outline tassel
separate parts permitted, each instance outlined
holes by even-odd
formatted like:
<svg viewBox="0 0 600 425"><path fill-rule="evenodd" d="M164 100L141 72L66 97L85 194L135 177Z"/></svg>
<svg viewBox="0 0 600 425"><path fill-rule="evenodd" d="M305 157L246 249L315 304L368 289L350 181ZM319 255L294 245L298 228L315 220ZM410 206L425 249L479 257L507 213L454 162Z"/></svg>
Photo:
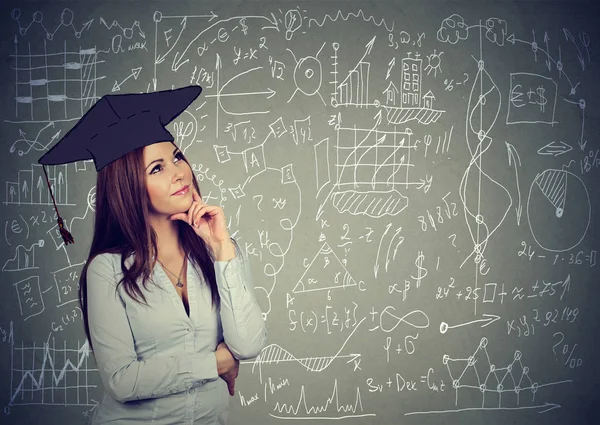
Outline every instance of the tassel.
<svg viewBox="0 0 600 425"><path fill-rule="evenodd" d="M55 210L57 214L57 221L59 228L60 233L66 245L70 244L74 244L74 239L70 232L65 228L63 220L59 213L51 187L48 176L44 165L43 168L48 186L53 202Z"/></svg>
<svg viewBox="0 0 600 425"><path fill-rule="evenodd" d="M68 243L74 244L74 239L69 231L64 227L63 220L59 215L57 221L58 222L60 233L66 245L70 244ZM57 213L58 215L58 210Z"/></svg>

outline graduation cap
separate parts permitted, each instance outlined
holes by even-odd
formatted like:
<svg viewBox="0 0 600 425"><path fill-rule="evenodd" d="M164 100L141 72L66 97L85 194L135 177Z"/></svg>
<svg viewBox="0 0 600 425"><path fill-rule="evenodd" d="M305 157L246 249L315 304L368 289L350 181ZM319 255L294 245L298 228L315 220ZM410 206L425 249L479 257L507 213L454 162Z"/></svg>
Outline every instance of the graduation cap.
<svg viewBox="0 0 600 425"><path fill-rule="evenodd" d="M75 126L37 161L43 165L55 165L93 159L97 172L115 160L134 150L157 142L174 141L174 136L164 127L179 115L200 95L202 88L196 85L186 87L149 93L133 94L104 95L81 117ZM58 218L59 230L66 244L74 243L73 237L64 226L63 221L59 214L45 167L43 168Z"/></svg>

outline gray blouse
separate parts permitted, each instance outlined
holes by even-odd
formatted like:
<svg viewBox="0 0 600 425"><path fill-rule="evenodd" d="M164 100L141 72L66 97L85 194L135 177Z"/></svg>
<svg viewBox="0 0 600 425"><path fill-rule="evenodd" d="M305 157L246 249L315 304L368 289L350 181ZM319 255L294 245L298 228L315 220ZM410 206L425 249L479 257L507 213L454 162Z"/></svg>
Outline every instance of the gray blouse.
<svg viewBox="0 0 600 425"><path fill-rule="evenodd" d="M200 271L196 271L188 256L187 281L189 317L176 290L163 269L158 264L153 270L152 277L156 285L149 282L144 293L150 308L128 297L121 284L115 292L117 282L121 279L120 254L100 254L90 262L87 272L87 294L89 327L94 353L105 392L102 400L95 410L92 420L93 424L226 424L230 394L226 382L218 376L214 352L218 343L224 340L235 357L241 359L255 358L266 343L266 326L254 293L249 264L239 253L233 260L214 262L217 285L221 301L220 308L213 308L210 290ZM131 256L126 261L127 267L134 261Z"/></svg>

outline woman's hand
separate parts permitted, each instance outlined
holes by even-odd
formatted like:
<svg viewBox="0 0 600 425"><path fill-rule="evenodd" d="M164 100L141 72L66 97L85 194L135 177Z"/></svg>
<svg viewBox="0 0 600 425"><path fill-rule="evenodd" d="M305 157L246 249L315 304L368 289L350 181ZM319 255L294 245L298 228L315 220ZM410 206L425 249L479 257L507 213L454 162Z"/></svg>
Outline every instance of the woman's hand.
<svg viewBox="0 0 600 425"><path fill-rule="evenodd" d="M207 245L212 248L217 247L225 243L230 241L230 238L223 209L218 206L212 206L204 203L192 184L190 188L192 192L193 201L188 211L184 213L177 213L170 216L171 221L178 219L188 223L194 230L198 236L202 238Z"/></svg>
<svg viewBox="0 0 600 425"><path fill-rule="evenodd" d="M230 395L234 397L235 391L234 387L235 385L235 379L237 378L239 369L239 360L234 357L229 350L225 342L221 342L217 347L216 353L217 359L217 368L220 377L226 381ZM219 359L226 359L223 361L219 362ZM223 366L225 364L228 366Z"/></svg>

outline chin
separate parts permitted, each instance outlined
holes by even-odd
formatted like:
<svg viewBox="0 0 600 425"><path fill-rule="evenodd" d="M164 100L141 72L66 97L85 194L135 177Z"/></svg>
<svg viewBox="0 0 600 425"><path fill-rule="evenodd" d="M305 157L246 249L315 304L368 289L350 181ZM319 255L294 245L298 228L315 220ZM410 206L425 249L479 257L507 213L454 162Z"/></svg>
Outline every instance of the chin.
<svg viewBox="0 0 600 425"><path fill-rule="evenodd" d="M175 213L186 212L189 210L193 202L193 201L191 198L187 201L183 201L182 199L181 206L176 207L173 212L173 214Z"/></svg>

